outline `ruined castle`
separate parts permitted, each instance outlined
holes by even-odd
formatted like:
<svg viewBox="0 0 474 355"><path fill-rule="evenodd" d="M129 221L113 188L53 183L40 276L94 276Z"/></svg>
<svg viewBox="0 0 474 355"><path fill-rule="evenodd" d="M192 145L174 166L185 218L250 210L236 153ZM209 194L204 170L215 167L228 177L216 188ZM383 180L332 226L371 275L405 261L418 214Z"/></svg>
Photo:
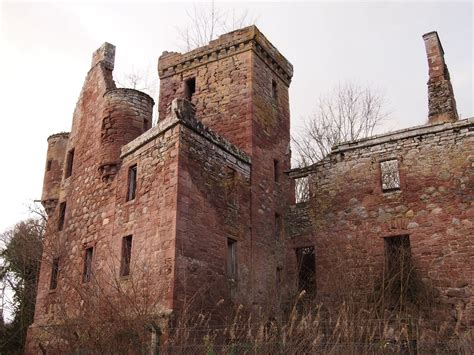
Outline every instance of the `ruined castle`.
<svg viewBox="0 0 474 355"><path fill-rule="evenodd" d="M60 337L55 329L78 326L69 337L63 333L59 344L71 350L87 321L122 312L131 319L139 313L153 324L152 335L166 330L172 316L178 315L197 294L204 309L222 300L227 307L240 304L272 310L302 290L317 300L330 299L342 289L346 292L366 292L388 263L392 269L401 266L391 255L405 251L409 253L418 273L435 291L436 300L453 310L451 321L472 326L474 292L473 119L459 120L443 50L436 31L424 35L429 71L429 118L424 125L337 145L325 159L307 168L291 169L289 88L293 74L292 64L253 26L226 34L204 46L185 54L164 52L158 63L160 86L157 124L152 127L153 98L137 90L116 87L112 76L116 48L107 42L95 52L73 115L71 132L49 136L42 201L49 218L38 289L35 318L28 335L28 352L41 352ZM295 182L308 189L302 198L295 199Z"/></svg>

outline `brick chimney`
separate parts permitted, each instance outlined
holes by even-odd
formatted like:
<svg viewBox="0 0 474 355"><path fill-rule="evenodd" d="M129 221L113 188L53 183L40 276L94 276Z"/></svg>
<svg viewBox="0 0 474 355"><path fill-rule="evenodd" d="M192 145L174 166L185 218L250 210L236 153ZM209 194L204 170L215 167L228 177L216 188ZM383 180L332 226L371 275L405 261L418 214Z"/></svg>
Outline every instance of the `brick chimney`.
<svg viewBox="0 0 474 355"><path fill-rule="evenodd" d="M423 35L427 55L429 71L428 90L428 104L429 108L428 123L432 124L457 121L458 117L453 90L448 70L444 58L444 52L437 32L433 31Z"/></svg>

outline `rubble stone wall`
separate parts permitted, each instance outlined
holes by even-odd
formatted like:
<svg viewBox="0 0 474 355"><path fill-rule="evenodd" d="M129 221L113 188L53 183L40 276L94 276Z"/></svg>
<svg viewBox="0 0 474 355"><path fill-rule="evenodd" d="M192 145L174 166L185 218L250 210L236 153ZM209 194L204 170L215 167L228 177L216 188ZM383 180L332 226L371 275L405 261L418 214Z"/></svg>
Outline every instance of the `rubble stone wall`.
<svg viewBox="0 0 474 355"><path fill-rule="evenodd" d="M473 177L474 161L474 119L469 119L451 123L422 126L336 146L328 158L315 166L309 174L311 186L311 197L309 201L290 208L288 224L292 245L288 250L287 258L293 265L290 271L292 281L298 279L294 248L314 245L316 253L316 281L318 298L330 298L339 293L369 293L381 278L385 260L384 237L409 235L413 264L425 283L434 289L437 300L450 308L453 321L466 322L469 318L472 326L474 293L474 246L472 242L474 213ZM380 163L388 159L397 159L399 166L400 190L382 191ZM302 171L295 170L291 173L293 177L301 176Z"/></svg>

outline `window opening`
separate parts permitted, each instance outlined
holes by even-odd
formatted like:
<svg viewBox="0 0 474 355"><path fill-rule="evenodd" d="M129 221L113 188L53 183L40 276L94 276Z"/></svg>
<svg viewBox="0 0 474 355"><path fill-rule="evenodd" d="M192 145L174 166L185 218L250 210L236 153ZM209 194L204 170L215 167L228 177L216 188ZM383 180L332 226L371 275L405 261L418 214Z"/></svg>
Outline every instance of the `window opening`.
<svg viewBox="0 0 474 355"><path fill-rule="evenodd" d="M299 291L305 291L310 294L314 293L316 289L315 274L315 254L314 247L310 246L311 247L304 247L296 249L297 262L298 270L298 285Z"/></svg>
<svg viewBox="0 0 474 355"><path fill-rule="evenodd" d="M84 263L83 278L83 282L88 282L91 280L92 272L92 267L93 251L93 247L90 247L85 250Z"/></svg>
<svg viewBox="0 0 474 355"><path fill-rule="evenodd" d="M58 232L59 231L63 230L65 221L66 207L66 203L65 201L60 203L59 210L58 228Z"/></svg>
<svg viewBox="0 0 474 355"><path fill-rule="evenodd" d="M58 279L59 269L59 258L54 258L53 260L51 273L50 286L50 290L53 290L57 288Z"/></svg>
<svg viewBox="0 0 474 355"><path fill-rule="evenodd" d="M185 98L189 101L191 101L196 89L196 79L194 78L190 78L185 81Z"/></svg>
<svg viewBox="0 0 474 355"><path fill-rule="evenodd" d="M121 270L120 275L123 276L128 276L130 273L131 250L132 247L132 235L130 235L122 238L122 253Z"/></svg>
<svg viewBox="0 0 474 355"><path fill-rule="evenodd" d="M400 190L400 183L399 170L398 161L395 159L384 161L380 163L381 175L382 190L387 191Z"/></svg>
<svg viewBox="0 0 474 355"><path fill-rule="evenodd" d="M228 238L227 241L227 274L228 278L233 279L235 279L237 274L236 253L236 241L232 239Z"/></svg>
<svg viewBox="0 0 474 355"><path fill-rule="evenodd" d="M135 199L136 191L137 170L137 165L135 164L129 168L128 175L128 180L127 197L127 201L129 201Z"/></svg>
<svg viewBox="0 0 474 355"><path fill-rule="evenodd" d="M67 178L71 176L72 174L74 158L74 149L72 149L67 153L66 166L66 173L65 177Z"/></svg>

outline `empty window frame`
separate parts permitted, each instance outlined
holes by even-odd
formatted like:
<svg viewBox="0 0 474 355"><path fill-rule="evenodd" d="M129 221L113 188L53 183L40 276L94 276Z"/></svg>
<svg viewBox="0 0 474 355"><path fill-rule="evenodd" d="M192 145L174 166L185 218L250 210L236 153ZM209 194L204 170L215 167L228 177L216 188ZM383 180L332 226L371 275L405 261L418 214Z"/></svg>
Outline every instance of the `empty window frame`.
<svg viewBox="0 0 474 355"><path fill-rule="evenodd" d="M412 270L411 255L410 241L408 235L401 235L403 236L384 237L385 261L387 273L385 274L391 277L396 277L410 274Z"/></svg>
<svg viewBox="0 0 474 355"><path fill-rule="evenodd" d="M149 119L144 119L143 122L143 131L145 131L149 129Z"/></svg>
<svg viewBox="0 0 474 355"><path fill-rule="evenodd" d="M237 271L236 250L236 246L237 242L234 240L228 237L227 242L227 256L226 260L227 266L227 276L229 279L233 279L235 280L237 276Z"/></svg>
<svg viewBox="0 0 474 355"><path fill-rule="evenodd" d="M57 288L58 279L59 271L59 257L58 259L57 257L53 259L51 272L50 285L50 290L53 290Z"/></svg>
<svg viewBox="0 0 474 355"><path fill-rule="evenodd" d="M309 177L307 176L299 178L295 178L295 195L296 203L300 203L308 201L310 197L310 194Z"/></svg>
<svg viewBox="0 0 474 355"><path fill-rule="evenodd" d="M276 101L277 100L278 90L276 79L275 81L273 78L272 83L272 99Z"/></svg>
<svg viewBox="0 0 474 355"><path fill-rule="evenodd" d="M89 282L91 279L92 275L92 271L93 251L94 247L89 247L85 249L84 259L83 278L83 282Z"/></svg>
<svg viewBox="0 0 474 355"><path fill-rule="evenodd" d="M52 160L47 160L46 169L46 171L50 171L52 167Z"/></svg>
<svg viewBox="0 0 474 355"><path fill-rule="evenodd" d="M381 177L382 191L386 192L387 191L392 191L400 189L400 183L399 168L397 159L393 159L380 162Z"/></svg>
<svg viewBox="0 0 474 355"><path fill-rule="evenodd" d="M72 175L74 158L74 149L70 149L67 154L66 165L65 177L67 178L71 176Z"/></svg>
<svg viewBox="0 0 474 355"><path fill-rule="evenodd" d="M315 268L315 251L313 246L309 246L307 247L297 248L296 253L298 272L298 287L299 291L305 290L307 294L312 294L316 291Z"/></svg>
<svg viewBox="0 0 474 355"><path fill-rule="evenodd" d="M64 201L62 202L61 202L59 207L58 226L58 231L59 231L63 230L65 222L66 206L66 202Z"/></svg>
<svg viewBox="0 0 474 355"><path fill-rule="evenodd" d="M275 159L274 160L273 168L274 172L274 181L277 182L279 181L280 170L279 161Z"/></svg>
<svg viewBox="0 0 474 355"><path fill-rule="evenodd" d="M126 200L129 201L135 199L136 192L137 176L137 165L135 164L129 168L128 173L127 195L127 196Z"/></svg>
<svg viewBox="0 0 474 355"><path fill-rule="evenodd" d="M281 237L282 225L281 218L280 214L276 213L275 212L274 223L274 235L276 240L279 240Z"/></svg>
<svg viewBox="0 0 474 355"><path fill-rule="evenodd" d="M275 284L277 292L279 293L281 289L281 275L282 267L280 266L279 265L276 269L275 280Z"/></svg>
<svg viewBox="0 0 474 355"><path fill-rule="evenodd" d="M193 78L187 79L185 82L184 94L186 100L191 101L196 90L196 80L193 76Z"/></svg>
<svg viewBox="0 0 474 355"><path fill-rule="evenodd" d="M122 240L122 247L121 266L120 275L123 276L128 276L130 273L131 252L132 248L132 235L128 235L130 236L123 237Z"/></svg>

